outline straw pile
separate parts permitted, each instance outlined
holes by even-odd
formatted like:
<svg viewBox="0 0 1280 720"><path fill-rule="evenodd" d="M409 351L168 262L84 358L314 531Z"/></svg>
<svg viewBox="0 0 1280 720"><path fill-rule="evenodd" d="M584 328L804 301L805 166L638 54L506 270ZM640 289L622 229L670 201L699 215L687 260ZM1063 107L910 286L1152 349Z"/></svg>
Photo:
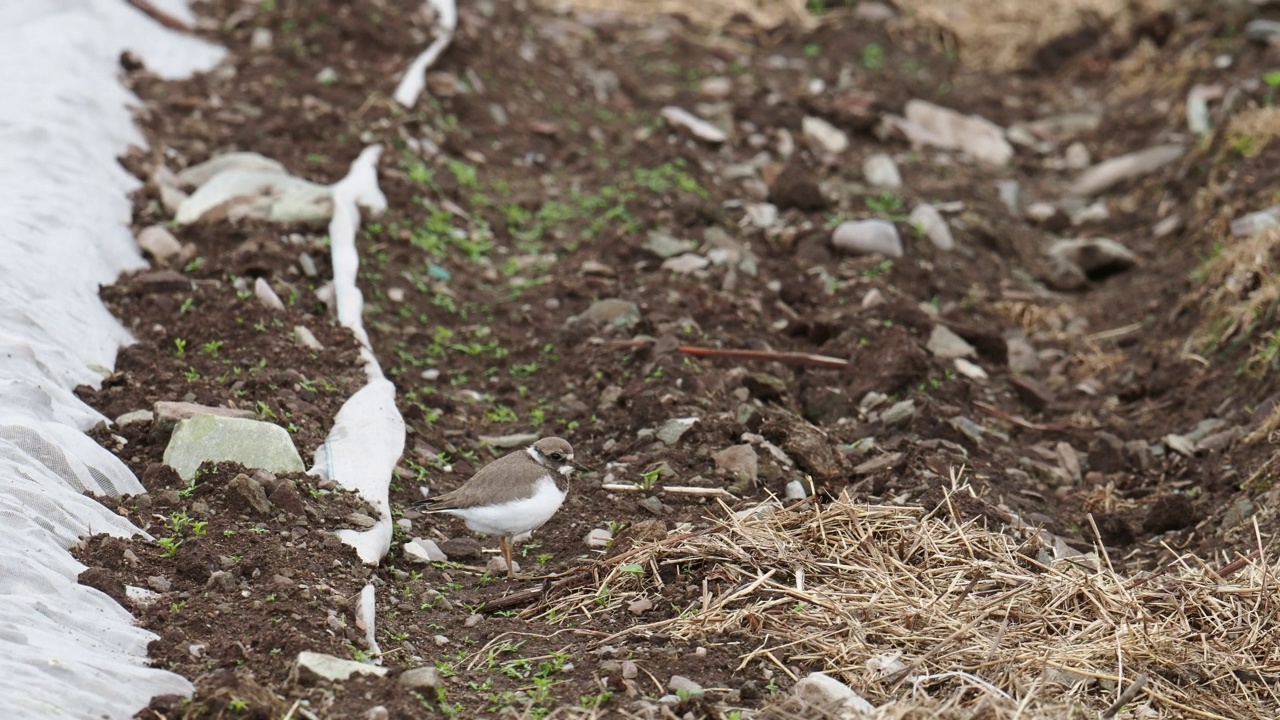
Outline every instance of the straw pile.
<svg viewBox="0 0 1280 720"><path fill-rule="evenodd" d="M620 645L658 631L677 641L712 643L721 638L750 639L755 646L741 658L756 678L762 663L792 677L820 669L840 679L880 708L874 717L1013 718L1123 717L1136 718L1274 718L1280 714L1280 639L1277 635L1276 567L1257 536L1258 549L1215 573L1193 557L1179 557L1160 571L1127 577L1115 572L1106 556L1051 560L1035 538L1023 541L955 519L955 495L931 514L919 508L858 505L846 499L746 520L732 515L710 531L640 545L590 587L530 609L527 615L626 617L625 606L643 594L665 609L664 582L703 582L702 600L679 616L637 626L596 643ZM778 705L771 717L821 717L819 713Z"/></svg>

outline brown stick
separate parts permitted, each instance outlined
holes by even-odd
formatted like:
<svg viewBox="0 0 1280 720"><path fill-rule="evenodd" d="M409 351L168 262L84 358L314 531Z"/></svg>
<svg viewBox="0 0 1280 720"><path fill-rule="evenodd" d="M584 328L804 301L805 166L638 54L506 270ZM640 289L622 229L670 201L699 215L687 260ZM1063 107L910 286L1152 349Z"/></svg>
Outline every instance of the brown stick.
<svg viewBox="0 0 1280 720"><path fill-rule="evenodd" d="M833 357L808 353L725 348L714 348L686 345L681 345L674 348L679 352L697 357L716 358L731 358L782 362L787 364L812 366L833 369L849 369L852 362ZM643 347L649 344L643 341L612 341L612 346L634 348Z"/></svg>
<svg viewBox="0 0 1280 720"><path fill-rule="evenodd" d="M1124 690L1113 704L1101 713L1101 718L1110 718L1117 714L1120 709L1133 700L1148 682L1150 678L1147 674L1143 673L1136 678L1135 681Z"/></svg>
<svg viewBox="0 0 1280 720"><path fill-rule="evenodd" d="M156 7L148 0L126 0L130 5L147 15L161 25L172 30L183 32L189 32L193 29L182 21L170 14Z"/></svg>
<svg viewBox="0 0 1280 720"><path fill-rule="evenodd" d="M1000 418L1024 428L1041 431L1060 431L1070 429L1069 426L1062 424L1044 424L1031 422L1019 416L1013 415L985 402L979 401L973 401L973 405L982 411Z"/></svg>

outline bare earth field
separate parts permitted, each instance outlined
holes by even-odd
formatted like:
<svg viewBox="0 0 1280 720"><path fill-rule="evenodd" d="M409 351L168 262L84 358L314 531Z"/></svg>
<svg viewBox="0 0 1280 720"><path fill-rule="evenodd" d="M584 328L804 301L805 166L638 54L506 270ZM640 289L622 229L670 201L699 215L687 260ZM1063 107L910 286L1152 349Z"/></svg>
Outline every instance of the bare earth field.
<svg viewBox="0 0 1280 720"><path fill-rule="evenodd" d="M87 583L123 600L125 584L152 588L159 598L134 612L157 635L151 660L194 681L194 698L156 698L138 718L632 717L840 717L850 712L800 680L824 671L879 708L872 717L1015 718L1264 718L1280 714L1275 436L1280 426L1279 231L1232 234L1232 220L1280 203L1280 54L1219 12L1151 11L1120 28L1094 24L1027 52L1021 69L996 72L967 61L964 37L875 4L809 3L809 20L766 27L742 14L710 27L672 16L626 17L499 2L462 3L457 33L412 111L390 98L400 74L433 35L416 0L196 3L202 35L232 50L222 68L183 83L162 82L126 58L121 67L151 147L121 161L149 185L135 196L134 229L167 226L184 249L101 293L138 341L121 352L114 375L80 395L110 418L170 399L246 409L289 430L309 467L341 404L366 381L355 338L335 322L323 288L332 274L326 229L247 220L176 226L150 178L231 151L259 152L313 182L336 183L367 144L384 145L378 176L390 208L362 226L360 282L372 348L395 387L409 434L390 497L398 524L390 555L366 567L331 531L361 525L372 511L355 496L306 475L261 476L271 507L248 503L230 481L253 468L211 466L190 486L161 462L169 431L147 422L94 432L143 479L148 495L105 500L163 542L92 537L77 548ZM452 490L503 450L482 438L564 436L588 468L557 516L518 548L519 581L485 572L497 545L448 518L408 510L424 493ZM913 98L987 119L1014 140L1008 164L910 141L892 125ZM1117 184L1071 193L1088 166L1165 144L1179 148L1169 161ZM831 243L835 227L865 218L889 221L901 236L902 252L850 253ZM390 673L330 683L294 669L302 650L378 663ZM379 654L366 647L352 609L362 585L377 586ZM665 107L678 106L729 132L722 142L702 140L662 118ZM923 202L938 208L955 244L943 249L912 211ZM449 560L415 564L401 550L415 536L436 541ZM1188 130L1188 96L1208 98L1208 132ZM262 277L286 303L283 311L266 308L249 289ZM1049 251L1059 239L1101 239L1069 257ZM896 164L902 183L873 182L883 154ZM294 327L308 327L323 349L301 346ZM613 535L601 548L583 540L596 528Z"/></svg>

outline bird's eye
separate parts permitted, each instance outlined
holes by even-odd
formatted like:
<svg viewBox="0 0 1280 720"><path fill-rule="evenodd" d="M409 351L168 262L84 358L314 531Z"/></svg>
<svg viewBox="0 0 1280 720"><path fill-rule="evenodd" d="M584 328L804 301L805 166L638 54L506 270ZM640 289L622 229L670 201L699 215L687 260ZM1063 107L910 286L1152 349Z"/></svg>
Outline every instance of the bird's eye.
<svg viewBox="0 0 1280 720"><path fill-rule="evenodd" d="M564 456L558 452L552 452L549 457L553 460L558 462L562 461Z"/></svg>

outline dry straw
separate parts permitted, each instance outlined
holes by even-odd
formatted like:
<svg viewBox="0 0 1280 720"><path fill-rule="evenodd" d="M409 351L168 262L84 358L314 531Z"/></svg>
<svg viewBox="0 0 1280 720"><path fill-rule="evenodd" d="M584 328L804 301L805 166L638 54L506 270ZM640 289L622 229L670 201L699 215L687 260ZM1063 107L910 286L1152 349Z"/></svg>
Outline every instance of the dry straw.
<svg viewBox="0 0 1280 720"><path fill-rule="evenodd" d="M954 482L948 501L930 513L920 508L856 504L847 498L749 519L729 513L712 531L643 544L623 562L605 566L592 586L545 602L525 615L626 617L626 605L641 595L658 600L669 582L702 583L702 597L679 615L638 625L595 642L620 645L658 633L689 643L738 642L743 649L740 670L757 677L762 666L793 677L818 669L838 677L879 707L879 718L1272 718L1280 716L1280 639L1277 635L1276 566L1258 534L1252 556L1215 573L1194 557L1179 557L1157 572L1126 576L1115 571L1105 554L1053 560L1035 538L1022 539L960 520L951 499L972 490ZM820 713L779 703L765 713L772 717L822 717Z"/></svg>

